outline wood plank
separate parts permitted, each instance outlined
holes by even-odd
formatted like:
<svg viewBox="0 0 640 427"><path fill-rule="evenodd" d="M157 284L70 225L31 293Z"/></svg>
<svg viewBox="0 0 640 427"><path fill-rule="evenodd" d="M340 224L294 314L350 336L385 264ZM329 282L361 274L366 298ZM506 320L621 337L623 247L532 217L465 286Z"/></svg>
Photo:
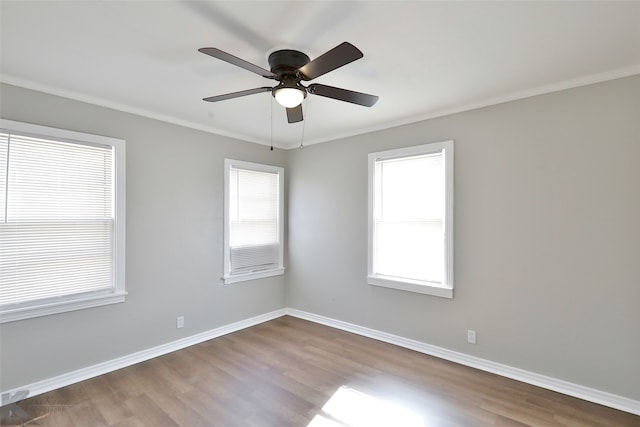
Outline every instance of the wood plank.
<svg viewBox="0 0 640 427"><path fill-rule="evenodd" d="M640 417L378 341L296 318L286 316L230 334L160 357L20 402L21 406L42 426L219 426L280 427L289 426L312 427L323 425L358 426L358 418L378 414L384 419L384 409L417 421L416 427L499 426L640 426ZM339 411L364 405L360 410L346 415ZM355 402L338 401L346 396Z"/></svg>

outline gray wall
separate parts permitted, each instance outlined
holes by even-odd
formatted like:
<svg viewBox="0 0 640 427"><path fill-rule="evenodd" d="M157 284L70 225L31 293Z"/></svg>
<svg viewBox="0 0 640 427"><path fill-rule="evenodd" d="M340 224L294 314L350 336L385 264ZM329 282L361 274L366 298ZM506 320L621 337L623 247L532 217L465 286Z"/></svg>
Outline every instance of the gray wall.
<svg viewBox="0 0 640 427"><path fill-rule="evenodd" d="M219 283L222 270L223 158L228 157L285 166L286 152L205 133L129 114L10 86L1 86L1 113L3 118L125 139L127 143L127 189L126 288L129 294L125 303L9 323L0 325L1 342L0 365L3 391L21 386L229 324L285 307L284 276L224 286ZM185 316L185 329L175 329L177 315Z"/></svg>
<svg viewBox="0 0 640 427"><path fill-rule="evenodd" d="M640 75L458 114L374 133L283 152L103 108L6 85L2 86L1 114L4 118L127 139L127 303L0 325L0 366L4 391L287 306L407 337L634 399L640 400L640 305ZM456 140L455 177L455 294L452 300L371 286L366 283L367 152L451 139ZM219 285L222 265L222 160L225 156L286 166L289 201L288 274L284 276L229 286ZM468 328L478 330L478 345L465 343ZM185 315L186 328L175 329L175 316Z"/></svg>
<svg viewBox="0 0 640 427"><path fill-rule="evenodd" d="M289 152L289 243L288 306L413 339L616 394L640 400L640 172L640 76L613 81L507 103L332 142ZM367 234L367 152L455 139L455 289L453 300L366 285ZM466 344L466 329L477 330L478 344Z"/></svg>

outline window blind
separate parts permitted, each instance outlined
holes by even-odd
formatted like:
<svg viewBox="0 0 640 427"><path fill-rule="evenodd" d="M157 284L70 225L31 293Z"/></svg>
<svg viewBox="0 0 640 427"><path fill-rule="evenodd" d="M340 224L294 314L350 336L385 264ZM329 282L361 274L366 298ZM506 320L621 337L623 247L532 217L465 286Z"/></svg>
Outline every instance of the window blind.
<svg viewBox="0 0 640 427"><path fill-rule="evenodd" d="M113 146L87 144L2 132L0 136L0 306L5 307L17 304L26 304L87 293L109 292L114 289L114 152Z"/></svg>
<svg viewBox="0 0 640 427"><path fill-rule="evenodd" d="M443 283L445 256L445 172L443 151L431 154L393 159L379 160L375 161L373 253L373 274L430 283L438 285Z"/></svg>
<svg viewBox="0 0 640 427"><path fill-rule="evenodd" d="M281 248L279 224L279 175L277 171L269 172L246 169L232 165L230 169L229 200L229 211L230 233L229 237L230 263L229 270L231 274L237 274L265 270L279 267L281 263L280 258Z"/></svg>

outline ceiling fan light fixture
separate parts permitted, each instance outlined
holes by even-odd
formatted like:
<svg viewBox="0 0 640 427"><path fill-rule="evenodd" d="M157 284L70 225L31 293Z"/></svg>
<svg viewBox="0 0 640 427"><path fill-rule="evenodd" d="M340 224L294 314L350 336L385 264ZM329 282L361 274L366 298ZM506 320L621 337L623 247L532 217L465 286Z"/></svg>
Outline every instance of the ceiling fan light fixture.
<svg viewBox="0 0 640 427"><path fill-rule="evenodd" d="M314 95L368 107L373 106L378 100L377 96L316 83L305 86L300 81L310 81L363 57L362 51L346 41L337 46L312 60L305 54L296 50L284 49L274 51L269 54L268 59L270 70L265 69L214 47L208 47L197 49L202 53L264 77L279 82L275 87L266 86L203 98L206 102L216 102L266 92L270 92L280 105L286 108L287 123L297 123L303 121L303 109L301 104L308 94Z"/></svg>
<svg viewBox="0 0 640 427"><path fill-rule="evenodd" d="M293 87L282 87L274 89L274 96L280 105L287 108L292 108L296 107L301 104L307 94L303 90Z"/></svg>

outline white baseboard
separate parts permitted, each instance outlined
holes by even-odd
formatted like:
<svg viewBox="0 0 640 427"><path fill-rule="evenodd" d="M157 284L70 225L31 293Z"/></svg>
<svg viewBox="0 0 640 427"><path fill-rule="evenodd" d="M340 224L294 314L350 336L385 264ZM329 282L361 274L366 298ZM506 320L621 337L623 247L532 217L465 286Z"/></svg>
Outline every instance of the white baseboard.
<svg viewBox="0 0 640 427"><path fill-rule="evenodd" d="M257 316L174 341L101 363L10 390L1 390L2 399L0 407L26 397L24 391L28 392L28 398L66 386L117 370L203 342L227 334L259 324L282 316L286 314L286 309L281 309Z"/></svg>
<svg viewBox="0 0 640 427"><path fill-rule="evenodd" d="M539 374L436 346L342 321L310 313L295 309L287 308L285 314L307 320L378 340L471 367L568 395L630 413L640 415L640 401L632 399Z"/></svg>
<svg viewBox="0 0 640 427"><path fill-rule="evenodd" d="M285 315L289 315L378 340L499 375L599 404L634 414L640 415L640 401L635 400L539 374L417 341L338 320L290 308L285 308L237 322L128 355L10 390L0 390L2 398L0 405L6 405L25 397L25 390L31 397L117 370L224 335L262 323Z"/></svg>

